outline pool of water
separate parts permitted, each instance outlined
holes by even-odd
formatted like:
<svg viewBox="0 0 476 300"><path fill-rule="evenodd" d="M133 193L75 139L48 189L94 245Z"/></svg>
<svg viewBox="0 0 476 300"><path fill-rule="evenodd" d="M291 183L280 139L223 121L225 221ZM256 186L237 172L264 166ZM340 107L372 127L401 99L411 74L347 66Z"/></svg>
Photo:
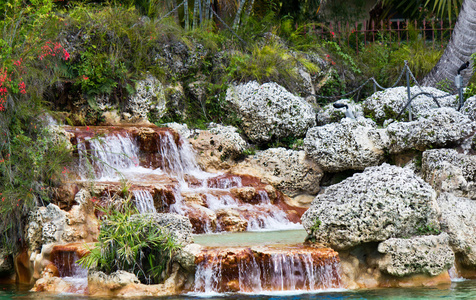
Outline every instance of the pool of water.
<svg viewBox="0 0 476 300"><path fill-rule="evenodd" d="M297 229L295 230L271 231L264 231L254 232L250 231L242 232L232 232L212 234L202 234L194 235L194 242L203 246L218 247L229 247L267 245L288 244L286 245L302 244L306 238L307 234L304 229Z"/></svg>
<svg viewBox="0 0 476 300"><path fill-rule="evenodd" d="M394 300L441 299L476 299L476 280L467 280L460 282L455 282L450 285L433 288L395 288L349 291L342 290L338 291L326 291L300 294L294 293L275 293L254 295L250 294L235 294L209 295L206 297L194 295L188 295L169 297L157 297L125 298L130 300L143 299L174 300L214 299L225 300L242 300L246 299L261 300L284 300L307 299L311 300L318 299L331 299L335 300L342 299L389 299ZM69 295L67 294L54 295L43 293L37 293L29 292L27 287L20 287L13 285L0 285L0 300L13 299L47 299L51 300L55 299L60 300L91 299L86 296Z"/></svg>

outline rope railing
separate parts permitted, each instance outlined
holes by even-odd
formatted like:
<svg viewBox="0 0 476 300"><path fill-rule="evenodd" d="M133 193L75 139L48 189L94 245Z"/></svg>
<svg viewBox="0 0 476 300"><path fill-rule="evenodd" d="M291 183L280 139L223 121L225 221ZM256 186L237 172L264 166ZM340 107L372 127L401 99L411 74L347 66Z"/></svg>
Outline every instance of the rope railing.
<svg viewBox="0 0 476 300"><path fill-rule="evenodd" d="M308 94L317 98L326 99L337 99L336 102L345 97L358 93L358 98L360 95L360 91L370 82L372 82L374 87L374 92L377 92L377 88L381 90L385 90L396 87L399 84L403 77L403 74L407 74L406 79L406 84L408 91L408 100L404 107L399 113L395 119L396 120L403 114L405 110L409 109L409 117L411 122L411 111L412 113L411 105L412 101L419 96L424 95L432 98L436 105L440 108L441 106L437 99L439 99L458 95L449 93L437 96L427 91L425 91L413 74L410 69L407 61L404 61L404 66L398 78L392 86L388 87L384 87L373 77L368 78L365 82L355 89L347 93L335 96L327 96L312 94ZM420 92L412 96L410 92L410 85L412 80L418 88L419 88ZM457 110L459 110L462 104L459 104Z"/></svg>

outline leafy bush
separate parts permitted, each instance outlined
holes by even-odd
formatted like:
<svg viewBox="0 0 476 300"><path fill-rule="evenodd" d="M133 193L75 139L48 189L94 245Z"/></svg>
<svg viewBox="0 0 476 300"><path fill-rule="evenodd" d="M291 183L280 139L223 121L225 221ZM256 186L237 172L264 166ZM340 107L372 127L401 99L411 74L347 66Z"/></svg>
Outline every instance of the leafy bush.
<svg viewBox="0 0 476 300"><path fill-rule="evenodd" d="M90 254L80 259L79 263L89 269L93 268L99 271L103 271L107 274L120 270L124 270L135 274L141 282L151 284L159 283L164 280L163 276L167 271L169 265L175 251L180 248L171 235L164 233L162 228L158 227L151 218L143 218L138 215L133 215L137 213L131 202L126 202L123 212L112 208L105 210L105 218L102 222L98 242L95 248L90 250Z"/></svg>

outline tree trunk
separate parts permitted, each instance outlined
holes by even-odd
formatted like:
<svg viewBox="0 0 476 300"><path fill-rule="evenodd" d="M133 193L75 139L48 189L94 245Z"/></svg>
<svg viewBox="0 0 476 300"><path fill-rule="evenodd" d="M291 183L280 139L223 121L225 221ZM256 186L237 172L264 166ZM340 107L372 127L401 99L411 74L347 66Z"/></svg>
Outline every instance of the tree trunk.
<svg viewBox="0 0 476 300"><path fill-rule="evenodd" d="M241 0L233 23L233 28L236 30L238 27L239 22L241 13L244 6L246 0Z"/></svg>
<svg viewBox="0 0 476 300"><path fill-rule="evenodd" d="M185 30L189 30L189 13L188 4L188 0L185 0L184 3L184 16Z"/></svg>
<svg viewBox="0 0 476 300"><path fill-rule="evenodd" d="M195 30L198 26L198 21L199 5L199 1L201 0L195 0L194 3L193 18L193 30Z"/></svg>
<svg viewBox="0 0 476 300"><path fill-rule="evenodd" d="M455 88L454 79L460 66L467 61L471 62L471 66L461 73L463 80L465 86L467 84L473 73L471 55L476 52L476 1L472 0L464 0L449 43L446 48L442 56L436 65L422 81L422 85L436 87L438 83L442 82L446 79L452 83L453 88Z"/></svg>

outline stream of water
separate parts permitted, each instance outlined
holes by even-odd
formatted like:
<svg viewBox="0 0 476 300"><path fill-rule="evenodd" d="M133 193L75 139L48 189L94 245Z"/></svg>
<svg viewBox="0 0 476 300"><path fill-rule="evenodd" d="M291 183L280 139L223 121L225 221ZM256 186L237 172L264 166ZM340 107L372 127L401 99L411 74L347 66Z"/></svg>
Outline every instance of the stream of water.
<svg viewBox="0 0 476 300"><path fill-rule="evenodd" d="M181 300L206 299L233 300L251 299L256 300L284 300L307 299L311 300L318 299L330 299L334 300L345 299L378 299L401 300L405 299L409 300L428 299L476 299L476 280L467 280L460 282L454 282L450 285L433 288L400 288L374 289L354 291L340 290L334 290L307 293L285 292L279 292L263 294L235 294L205 295L199 296L191 294L181 296L159 297L126 298L132 300L142 299ZM86 296L82 296L67 294L53 295L45 293L33 293L28 291L29 286L0 285L0 300L15 299L55 299L62 300L91 299Z"/></svg>

